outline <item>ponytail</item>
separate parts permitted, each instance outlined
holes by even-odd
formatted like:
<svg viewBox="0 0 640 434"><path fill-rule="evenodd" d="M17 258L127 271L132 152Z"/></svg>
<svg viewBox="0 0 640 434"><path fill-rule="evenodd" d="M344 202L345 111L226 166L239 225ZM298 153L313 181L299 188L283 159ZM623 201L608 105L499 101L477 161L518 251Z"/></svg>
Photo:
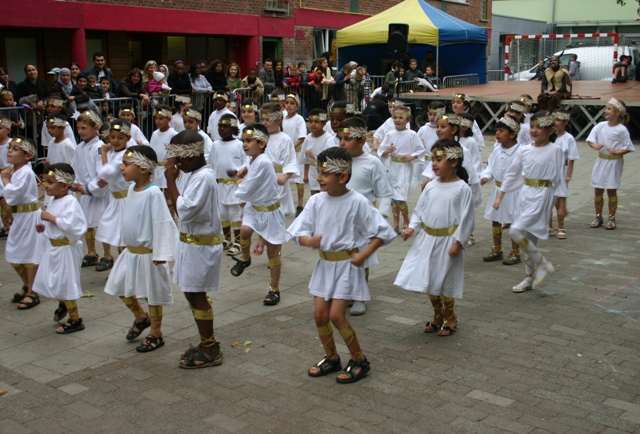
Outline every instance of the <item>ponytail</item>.
<svg viewBox="0 0 640 434"><path fill-rule="evenodd" d="M456 175L461 179L467 184L469 184L469 176L467 171L462 165L462 159L458 161L460 162L456 168Z"/></svg>

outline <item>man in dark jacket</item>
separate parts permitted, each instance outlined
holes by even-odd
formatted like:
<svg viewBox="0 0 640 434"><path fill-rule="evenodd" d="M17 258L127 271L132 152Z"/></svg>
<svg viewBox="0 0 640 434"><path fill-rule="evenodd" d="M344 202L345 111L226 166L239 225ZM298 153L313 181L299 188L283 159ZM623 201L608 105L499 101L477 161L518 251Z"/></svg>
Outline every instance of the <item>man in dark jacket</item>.
<svg viewBox="0 0 640 434"><path fill-rule="evenodd" d="M166 83L172 88L171 92L172 94L181 95L192 95L192 88L189 76L185 71L185 65L181 60L177 60L174 65L174 71L170 73Z"/></svg>
<svg viewBox="0 0 640 434"><path fill-rule="evenodd" d="M91 74L96 76L97 80L99 81L101 77L105 76L109 78L111 89L115 89L119 86L115 79L111 70L106 67L106 63L105 56L103 52L95 52L93 56L94 67L81 71L87 76Z"/></svg>

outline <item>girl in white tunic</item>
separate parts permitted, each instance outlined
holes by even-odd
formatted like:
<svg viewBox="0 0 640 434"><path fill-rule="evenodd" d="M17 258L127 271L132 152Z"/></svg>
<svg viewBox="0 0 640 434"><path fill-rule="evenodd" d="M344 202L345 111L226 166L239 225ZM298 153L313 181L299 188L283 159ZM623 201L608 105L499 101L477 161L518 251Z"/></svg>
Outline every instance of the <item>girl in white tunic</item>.
<svg viewBox="0 0 640 434"><path fill-rule="evenodd" d="M419 174L420 182L424 182L427 177L429 181L434 178L431 165L431 148L438 139L436 130L437 128L437 119L441 116L445 114L445 105L439 101L434 101L429 104L428 111L428 122L418 130L418 135L423 142L425 149L425 154L424 163L420 166L416 165L415 169L420 170ZM429 175L425 175L426 172Z"/></svg>
<svg viewBox="0 0 640 434"><path fill-rule="evenodd" d="M387 133L395 129L395 126L392 115L374 132L373 137L373 150L376 152L383 141ZM389 114L393 115L394 108L397 106L405 106L401 101L397 101L394 97L388 103ZM411 124L408 121L407 124Z"/></svg>
<svg viewBox="0 0 640 434"><path fill-rule="evenodd" d="M299 245L319 249L319 256L309 284L310 293L314 296L314 316L318 334L327 355L308 371L308 375L316 378L342 369L330 322L337 328L350 352L350 359L346 367L335 380L340 383L352 383L362 378L370 369L370 365L362 351L355 331L345 316L349 300L369 300L370 296L365 280L363 265L366 259L380 246L391 242L396 235L388 223L365 197L346 188L351 172L351 156L345 149L332 147L318 155L319 169L318 176L322 192L311 197L302 213L287 230ZM360 247L367 245L361 252Z"/></svg>
<svg viewBox="0 0 640 434"><path fill-rule="evenodd" d="M68 313L70 319L55 331L59 334L68 334L85 329L83 321L79 316L77 302L82 296L80 277L80 267L83 251L81 239L87 229L87 223L79 203L76 198L68 193L75 180L75 174L70 165L63 163L49 165L44 175L45 187L48 195L52 197L52 201L48 208L40 214L40 221L36 227L37 231L44 234L47 240L44 244L44 254L33 287L35 292L46 297L59 301L59 305L54 314L54 321L61 321Z"/></svg>
<svg viewBox="0 0 640 434"><path fill-rule="evenodd" d="M302 211L304 196L304 183L302 177L304 170L304 166L302 148L303 143L307 134L307 126L304 118L296 112L300 107L300 98L296 93L286 94L284 101L285 114L282 125L283 131L291 139L294 144L298 165L299 175L290 178L290 182L295 183L297 195L296 217Z"/></svg>
<svg viewBox="0 0 640 434"><path fill-rule="evenodd" d="M161 329L163 307L173 303L168 262L174 261L178 233L162 192L152 181L153 172L157 163L157 157L154 150L147 146L136 146L128 149L123 158L122 170L125 180L132 183L125 199L121 240L121 245L125 248L116 260L104 290L108 294L120 297L136 318L126 337L129 340L136 339L147 327L151 329L144 342L135 349L139 352L147 352L152 351L164 345ZM138 298L146 298L149 306L149 315L144 311L139 302Z"/></svg>
<svg viewBox="0 0 640 434"><path fill-rule="evenodd" d="M468 112L470 108L470 101L468 96L462 93L455 93L452 99L452 110L454 114L460 114ZM484 147L484 138L481 130L477 122L474 119L472 129L473 133L473 137L477 144L478 150L481 152Z"/></svg>
<svg viewBox="0 0 640 434"><path fill-rule="evenodd" d="M120 105L118 117L129 122L131 126L131 138L127 144L127 148L133 146L140 145L144 145L148 146L149 142L140 129L134 122L135 117L135 113L130 103L124 103Z"/></svg>
<svg viewBox="0 0 640 434"><path fill-rule="evenodd" d="M561 148L550 141L554 139L555 118L548 111L539 111L530 119L531 133L534 143L522 147L505 173L500 191L493 205L496 210L500 208L502 200L507 192L519 191L517 215L515 222L509 227L512 240L516 241L525 253L526 276L522 282L512 288L513 292L519 293L538 288L549 274L553 273L554 269L552 265L540 252L537 247L538 239L546 240L549 234L548 221L554 201L554 192L562 176L564 163Z"/></svg>
<svg viewBox="0 0 640 434"><path fill-rule="evenodd" d="M11 206L14 220L6 242L5 259L14 268L21 278L23 283L22 290L14 294L13 301L18 303L18 309L22 310L29 309L36 306L40 303L39 296L33 292L33 283L42 255L42 247L39 243L41 238L36 231L36 225L38 221L38 192L37 179L31 167L30 161L36 152L33 144L28 138L14 137L10 143L7 155L7 162L13 166L4 169L1 173L4 197L8 205Z"/></svg>
<svg viewBox="0 0 640 434"><path fill-rule="evenodd" d="M510 116L503 116L496 125L496 138L497 144L489 157L487 166L481 176L481 186L494 179L495 185L490 194L484 217L492 222L493 247L490 253L482 258L486 262L501 260L506 265L513 265L521 262L520 252L518 244L514 240L510 241L512 246L508 257L504 259L502 247L503 224L509 225L515 221L519 194L517 190L505 194L499 209L494 209L493 205L502 185L505 172L510 166L516 154L522 145L517 142L517 136L520 126L519 120Z"/></svg>
<svg viewBox="0 0 640 434"><path fill-rule="evenodd" d="M532 140L530 134L530 126L529 122L525 116L526 107L524 103L518 100L508 103L505 111L507 115L514 117L518 120L520 124L520 128L517 139L518 143L525 145L531 144Z"/></svg>
<svg viewBox="0 0 640 434"><path fill-rule="evenodd" d="M324 110L316 108L309 111L309 128L311 133L307 135L302 146L302 150L304 167L304 183L309 184L310 192L312 196L320 191L320 187L317 178L318 171L317 166L317 156L329 146L329 141L333 138L331 134L327 133L324 128L328 121L327 114Z"/></svg>
<svg viewBox="0 0 640 434"><path fill-rule="evenodd" d="M625 104L613 97L608 103L605 110L605 121L598 124L593 128L587 139L588 145L599 153L592 172L591 185L595 190L594 202L596 213L596 218L591 224L591 228L598 228L603 224L602 211L604 203L603 195L605 189L607 190L609 210L609 218L605 228L611 230L616 228L615 216L618 203L617 191L619 187L624 163L623 155L635 150L630 138L629 132L625 126L630 119Z"/></svg>
<svg viewBox="0 0 640 434"><path fill-rule="evenodd" d="M122 218L124 207L124 198L128 196L129 184L124 178L120 169L127 144L131 137L130 125L126 120L117 119L110 124L110 130L107 143L101 146L101 153L102 165L98 168L97 175L99 177L98 184L106 186L112 196L104 212L97 229L96 234L97 241L102 242L105 248L105 254L96 266L96 271L105 271L112 268L114 262L111 253L111 246L120 247L121 228L123 223Z"/></svg>
<svg viewBox="0 0 640 434"><path fill-rule="evenodd" d="M218 208L218 187L226 184L218 184L215 173L206 163L204 155L204 141L196 131L186 130L176 135L167 147L167 155L173 159L174 164L168 164L165 171L168 195L176 205L179 220L180 240L177 246L173 281L180 286L188 301L198 328L201 343L196 347L191 346L182 356L179 366L186 369L194 369L220 365L222 361L219 341L215 340L213 323L214 317L212 308L206 293L218 290L221 272L223 247L222 243L224 238ZM178 189L176 182L179 170L190 175L181 193ZM226 134L220 127L221 137Z"/></svg>
<svg viewBox="0 0 640 434"><path fill-rule="evenodd" d="M153 181L155 185L162 189L166 188L166 181L164 177L164 167L166 163L166 156L165 145L169 143L172 137L176 135L177 131L170 127L170 121L173 113L171 107L165 105L161 105L155 110L154 117L154 121L157 128L151 135L150 144L157 156L158 160L158 165L154 172Z"/></svg>
<svg viewBox="0 0 640 434"><path fill-rule="evenodd" d="M63 163L72 164L77 145L69 139L66 135L67 118L61 113L52 113L47 119L44 126L48 131L51 138L47 147L47 156L44 161L45 169L49 164ZM53 198L45 193L44 200L45 207L49 205Z"/></svg>
<svg viewBox="0 0 640 434"><path fill-rule="evenodd" d="M560 146L563 152L563 159L564 163L563 170L563 175L558 186L555 191L555 206L557 215L558 225L557 232L554 228L553 223L553 213L549 221L550 236L555 234L557 239L566 239L566 233L564 227L564 220L567 214L566 200L569 196L568 188L568 184L572 176L574 165L574 161L580 159L578 149L574 138L566 129L569 122L570 116L568 112L561 110L556 110L553 115L556 120L556 131L557 137L555 141L556 145Z"/></svg>
<svg viewBox="0 0 640 434"><path fill-rule="evenodd" d="M277 305L280 300L279 284L282 266L281 259L281 245L291 239L285 228L284 221L284 215L279 198L279 188L271 160L265 153L265 148L270 139L267 131L267 127L255 124L245 127L242 134L244 151L251 159L248 171L242 180L238 181L237 198L246 203L240 235L240 243L242 247L242 254L241 259L236 259L236 264L231 270L231 275L240 276L246 267L251 265L250 250L252 233L256 231L266 243L269 261L271 282L268 293L263 301L264 305Z"/></svg>
<svg viewBox="0 0 640 434"><path fill-rule="evenodd" d="M438 178L427 184L412 215L410 226L403 231L403 240L407 239L417 231L421 231L406 256L394 284L411 291L427 293L434 310L434 317L424 326L424 331L428 333L436 332L441 336L449 336L457 329L458 318L454 311L455 298L462 298L464 285L464 265L462 252L474 227L474 219L472 193L467 183L466 170L462 167L463 153L461 146L453 140L445 139L436 142L432 149L432 164L434 173Z"/></svg>

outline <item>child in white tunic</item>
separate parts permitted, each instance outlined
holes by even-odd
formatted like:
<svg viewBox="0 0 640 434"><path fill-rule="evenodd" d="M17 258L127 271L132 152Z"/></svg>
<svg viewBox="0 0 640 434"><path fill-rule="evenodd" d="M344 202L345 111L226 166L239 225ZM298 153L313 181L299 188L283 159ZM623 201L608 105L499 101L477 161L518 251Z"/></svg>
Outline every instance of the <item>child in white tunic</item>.
<svg viewBox="0 0 640 434"><path fill-rule="evenodd" d="M7 156L9 145L12 139L9 137L11 130L11 118L4 116L0 116L0 171L1 171L11 166L10 165L7 160ZM6 238L8 234L10 225L13 219L11 212L11 206L8 205L3 195L3 186L0 181L0 207L2 222L2 228L0 228L0 238Z"/></svg>
<svg viewBox="0 0 640 434"><path fill-rule="evenodd" d="M172 111L171 107L165 105L161 105L155 110L154 117L154 121L157 128L152 134L150 141L150 145L156 153L158 160L158 165L155 170L153 176L153 181L156 186L161 189L166 189L166 181L164 177L164 167L166 163L166 156L165 145L178 133L174 129L170 127L170 122L172 115Z"/></svg>
<svg viewBox="0 0 640 434"><path fill-rule="evenodd" d="M65 134L65 129L68 124L65 116L61 113L53 113L46 120L45 125L51 138L47 147L47 156L44 161L44 168L51 164L61 163L72 164L77 145L70 140ZM45 193L44 200L45 208L52 200L51 196Z"/></svg>
<svg viewBox="0 0 640 434"><path fill-rule="evenodd" d="M623 155L635 150L630 138L629 131L625 126L630 119L625 104L613 97L608 103L605 109L605 121L598 124L593 128L587 139L588 146L599 152L592 172L591 185L595 190L594 202L596 213L596 218L591 224L591 228L598 228L603 224L602 211L604 203L603 195L605 189L607 190L609 210L609 218L605 228L611 231L617 227L615 218L618 202L617 191L619 187L624 163Z"/></svg>
<svg viewBox="0 0 640 434"><path fill-rule="evenodd" d="M218 131L218 123L220 119L223 114L231 114L235 116L232 111L227 108L227 104L229 100L228 96L224 92L219 92L213 95L214 110L211 114L208 120L207 132L212 140L215 141L220 139Z"/></svg>
<svg viewBox="0 0 640 434"><path fill-rule="evenodd" d="M520 126L519 120L510 116L503 116L496 125L496 138L497 144L489 157L487 166L482 173L480 183L484 185L494 179L495 185L490 194L484 216L488 220L492 222L493 247L490 253L482 258L486 262L502 260L504 265L513 265L521 262L519 246L515 241L511 240L511 250L507 258L504 258L502 244L503 225L509 225L515 221L519 191L514 191L506 193L498 210L494 209L493 205L498 195L506 171L510 166L516 154L522 145L517 142L517 136Z"/></svg>
<svg viewBox="0 0 640 434"><path fill-rule="evenodd" d="M328 120L327 114L324 110L316 108L309 111L309 128L311 132L306 137L302 146L302 150L304 167L304 183L309 184L310 191L311 195L318 193L320 188L317 178L318 171L317 166L317 161L316 156L329 147L328 142L333 138L331 134L327 133L324 128Z"/></svg>
<svg viewBox="0 0 640 434"><path fill-rule="evenodd" d="M531 144L532 140L530 134L530 126L529 122L525 116L526 108L525 103L518 100L508 103L505 111L506 115L514 117L518 120L520 124L520 128L517 139L518 143L523 145L527 145Z"/></svg>
<svg viewBox="0 0 640 434"><path fill-rule="evenodd" d="M452 99L452 110L454 114L460 114L468 112L470 108L470 101L468 96L462 93L455 93ZM473 133L473 137L477 144L478 150L481 152L484 147L484 138L481 130L478 124L474 119L472 129Z"/></svg>
<svg viewBox="0 0 640 434"><path fill-rule="evenodd" d="M36 152L35 147L29 139L21 137L14 137L10 143L7 155L8 163L13 165L2 170L1 174L4 198L12 210L14 220L6 242L5 251L5 259L18 273L23 283L22 290L13 295L13 302L18 303L18 309L25 310L36 306L40 303L39 296L33 290L33 283L42 255L42 247L39 243L41 238L36 231L36 225L38 221L38 192L37 179L31 167L30 162Z"/></svg>
<svg viewBox="0 0 640 434"><path fill-rule="evenodd" d="M318 156L321 193L311 197L301 214L287 230L299 245L319 249L319 256L309 284L310 294L314 296L315 311L314 316L318 333L326 353L325 357L308 371L308 376L317 377L341 370L342 366L333 335L331 323L337 328L350 352L350 359L346 367L335 380L340 383L352 383L361 379L370 369L370 364L364 355L354 329L346 318L346 310L350 300L369 300L370 296L365 280L363 264L366 260L381 245L390 243L396 235L391 227L366 197L346 188L351 173L352 159L346 149L331 147ZM367 245L361 252L360 247Z"/></svg>
<svg viewBox="0 0 640 434"><path fill-rule="evenodd" d="M64 106L64 100L58 96L50 96L45 100L44 107L47 120L51 115L58 115L63 116L64 120L65 120L64 131L65 136L70 140L74 147L77 145L73 129L67 121L69 118L69 111ZM53 138L48 131L48 125L45 118L42 126L41 133L41 140L42 146L47 147Z"/></svg>
<svg viewBox="0 0 640 434"><path fill-rule="evenodd" d="M140 129L134 122L135 117L135 113L131 104L127 103L120 104L120 108L118 117L129 122L131 126L131 138L127 145L127 148L133 146L140 145L144 145L148 146L149 142Z"/></svg>
<svg viewBox="0 0 640 434"><path fill-rule="evenodd" d="M223 362L219 343L214 336L214 314L206 293L218 290L220 280L223 252L222 242L224 238L218 210L218 185L214 171L208 166L204 157L204 141L196 131L187 130L175 135L167 149L167 155L172 158L174 163L166 166L167 192L176 206L179 219L180 241L177 246L173 282L180 285L190 305L200 336L200 344L196 347L191 346L182 356L179 366L186 369L195 369L219 365ZM176 183L179 170L190 174L182 192L178 190ZM221 131L223 138L225 132Z"/></svg>
<svg viewBox="0 0 640 434"><path fill-rule="evenodd" d="M284 100L284 107L286 114L284 117L282 126L284 134L288 135L294 144L298 165L299 175L290 178L290 182L295 184L297 192L297 197L296 216L303 210L304 190L304 182L302 178L304 167L302 148L303 143L307 134L307 126L303 117L297 113L300 106L300 99L298 94L291 94L287 94Z"/></svg>
<svg viewBox="0 0 640 434"><path fill-rule="evenodd" d="M132 183L126 198L122 217L123 223L121 237L121 245L125 248L116 260L104 290L107 294L118 296L131 311L135 317L133 325L129 330L126 339L132 340L138 337L146 328L151 327L150 332L143 343L135 349L139 352L153 351L164 345L164 341L161 330L163 307L173 304L169 267L167 262L174 261L178 232L162 192L152 181L153 172L157 163L157 157L154 150L147 146L136 146L128 149L123 158L122 170L125 180ZM149 306L149 315L145 312L137 299L145 297Z"/></svg>
<svg viewBox="0 0 640 434"><path fill-rule="evenodd" d="M96 232L96 240L103 243L105 247L105 254L96 266L96 271L107 271L113 267L114 262L111 252L111 245L117 248L121 246L120 240L122 224L122 215L124 208L124 198L128 196L129 184L124 178L120 169L128 143L131 138L130 124L126 120L117 119L110 124L110 130L107 143L103 144L100 148L102 165L97 169L98 184L106 186L112 196L102 216Z"/></svg>
<svg viewBox="0 0 640 434"><path fill-rule="evenodd" d="M410 190L413 186L413 160L424 160L425 151L424 144L415 131L406 128L410 121L411 115L409 108L403 105L395 104L392 118L395 128L387 133L378 149L378 154L388 168L390 177L394 191L392 202L393 228L399 233L400 212L403 218L403 227L407 227L409 223L408 198Z"/></svg>
<svg viewBox="0 0 640 434"><path fill-rule="evenodd" d="M243 179L238 181L237 198L246 203L240 235L240 242L242 249L241 259L234 258L236 264L231 270L231 275L240 276L246 267L251 265L250 251L251 237L254 231L266 242L271 281L268 293L263 301L264 305L277 305L281 299L279 285L282 266L281 259L281 245L287 242L290 237L286 230L284 222L284 215L279 198L279 188L271 159L265 154L265 148L270 141L266 126L254 124L246 127L242 133L244 151L251 160L247 173L242 175ZM269 103L278 107L276 103Z"/></svg>
<svg viewBox="0 0 640 434"><path fill-rule="evenodd" d="M572 176L574 165L574 161L580 159L578 149L574 138L566 129L569 123L570 116L569 113L563 110L556 110L553 115L556 120L556 131L557 137L555 141L556 145L560 146L563 152L563 158L564 162L563 175L558 186L555 191L555 205L558 223L557 232L554 228L553 223L553 213L549 219L550 236L555 234L557 239L566 239L566 234L564 226L564 220L568 213L566 205L566 201L569 196L568 188L568 184Z"/></svg>
<svg viewBox="0 0 640 434"><path fill-rule="evenodd" d="M427 177L429 181L434 178L431 165L431 148L438 139L436 130L437 128L437 119L441 116L445 114L445 104L439 101L434 101L429 104L428 111L428 122L418 130L418 136L423 142L425 149L424 163L420 165L416 164L415 170L419 170L418 177L420 182L423 182ZM425 172L429 175L424 175Z"/></svg>
<svg viewBox="0 0 640 434"><path fill-rule="evenodd" d="M51 164L44 175L45 189L52 200L46 211L42 211L36 230L44 235L48 239L44 246L44 253L33 286L35 292L46 297L59 301L58 307L54 313L54 321L60 321L69 313L69 320L55 331L59 334L68 334L85 329L83 321L79 316L77 302L82 296L80 277L80 267L83 251L81 239L87 229L87 223L79 203L76 198L68 193L75 180L75 174L71 166L65 163Z"/></svg>
<svg viewBox="0 0 640 434"><path fill-rule="evenodd" d="M395 128L393 117L391 116L374 132L373 137L373 145L372 147L374 151L377 151L379 147L382 143L387 133L394 130ZM405 106L402 102L393 98L389 100L388 106L389 112L392 116L394 109L396 106ZM409 122L406 123L409 124Z"/></svg>
<svg viewBox="0 0 640 434"><path fill-rule="evenodd" d="M410 291L427 293L434 310L434 317L425 324L424 331L448 337L456 331L459 317L454 313L455 298L462 298L464 286L464 271L463 250L474 227L474 215L471 189L467 184L466 171L462 166L463 153L460 145L453 140L443 139L436 142L432 148L432 166L436 178L425 187L413 212L410 226L403 231L403 240L407 239L417 231L421 230L406 256L394 284Z"/></svg>
<svg viewBox="0 0 640 434"><path fill-rule="evenodd" d="M242 100L241 109L241 122L238 127L241 132L245 126L254 124L259 122L257 117L259 112L258 106L255 100L251 98L246 98Z"/></svg>
<svg viewBox="0 0 640 434"><path fill-rule="evenodd" d="M548 221L554 201L554 192L562 176L564 163L561 148L553 143L555 120L551 113L539 110L531 119L531 132L534 143L523 146L515 156L512 163L505 173L500 191L493 205L496 210L500 208L502 200L507 192L519 191L516 219L509 229L512 240L516 241L525 253L526 276L522 282L512 288L513 292L519 293L538 288L542 283L554 270L553 266L540 252L537 247L538 239L546 240L549 234Z"/></svg>
<svg viewBox="0 0 640 434"><path fill-rule="evenodd" d="M218 157L213 149L213 142L209 136L200 128L202 120L202 116L200 112L193 108L189 107L182 112L182 119L185 130L189 130L196 131L204 139L205 153L205 158L210 166L212 161L216 161ZM180 186L182 182L186 182L186 176L184 180L181 173L179 177L178 185Z"/></svg>
<svg viewBox="0 0 640 434"><path fill-rule="evenodd" d="M176 95L174 102L174 107L175 113L173 113L170 123L170 127L174 129L176 132L180 132L186 130L183 121L183 112L191 106L191 98L187 96L181 95Z"/></svg>
<svg viewBox="0 0 640 434"><path fill-rule="evenodd" d="M266 127L269 134L269 145L266 150L266 154L271 160L277 175L278 192L278 199L281 202L283 211L285 215L293 215L296 211L294 206L292 193L288 181L292 176L299 176L296 154L292 140L285 134L281 132L280 127L282 123L282 111L279 104L275 103L267 103L262 106L261 111L261 123Z"/></svg>

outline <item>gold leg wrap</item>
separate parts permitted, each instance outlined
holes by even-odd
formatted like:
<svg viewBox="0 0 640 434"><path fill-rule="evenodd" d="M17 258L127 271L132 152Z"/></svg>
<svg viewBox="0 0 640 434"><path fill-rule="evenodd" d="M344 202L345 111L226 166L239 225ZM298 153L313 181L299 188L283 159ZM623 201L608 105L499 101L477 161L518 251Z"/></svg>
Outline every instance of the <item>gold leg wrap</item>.
<svg viewBox="0 0 640 434"><path fill-rule="evenodd" d="M213 347L216 343L217 342L215 339L214 335L208 338L201 335L200 334L201 343L204 348L209 348Z"/></svg>
<svg viewBox="0 0 640 434"><path fill-rule="evenodd" d="M79 319L79 315L77 301L75 300L65 300L63 302L67 309L69 316L71 320L76 321Z"/></svg>
<svg viewBox="0 0 640 434"><path fill-rule="evenodd" d="M225 221L221 221L221 226L224 228L230 227L231 225L231 221L229 220L223 220Z"/></svg>
<svg viewBox="0 0 640 434"><path fill-rule="evenodd" d="M337 352L335 344L333 337L333 330L330 323L325 326L317 326L318 335L326 352L330 357L336 354Z"/></svg>
<svg viewBox="0 0 640 434"><path fill-rule="evenodd" d="M618 197L616 196L609 196L608 199L609 215L609 219L614 219L616 214L618 203Z"/></svg>
<svg viewBox="0 0 640 434"><path fill-rule="evenodd" d="M279 255L278 257L272 258L269 259L269 266L272 268L282 265L281 257Z"/></svg>
<svg viewBox="0 0 640 434"><path fill-rule="evenodd" d="M162 322L163 310L163 306L149 306L149 313L151 326L150 331L152 333L159 334L160 332Z"/></svg>
<svg viewBox="0 0 640 434"><path fill-rule="evenodd" d="M171 199L166 199L167 206L168 205L170 206L173 205L173 203Z"/></svg>
<svg viewBox="0 0 640 434"><path fill-rule="evenodd" d="M201 320L213 321L214 317L213 309L211 308L208 310L202 310L196 309L190 305L189 306L190 308L196 321Z"/></svg>
<svg viewBox="0 0 640 434"><path fill-rule="evenodd" d="M25 269L29 269L38 268L38 264L26 263L28 264L22 264Z"/></svg>
<svg viewBox="0 0 640 434"><path fill-rule="evenodd" d="M242 221L233 221L229 224L231 224L232 228L237 229L239 229L242 225Z"/></svg>
<svg viewBox="0 0 640 434"><path fill-rule="evenodd" d="M502 235L503 229L501 225L499 226L492 226L492 232L494 236L497 235Z"/></svg>
<svg viewBox="0 0 640 434"><path fill-rule="evenodd" d="M10 263L11 266L19 272L25 267L23 266L25 265L21 264Z"/></svg>
<svg viewBox="0 0 640 434"><path fill-rule="evenodd" d="M241 238L239 242L242 248L247 248L251 246L251 239L243 239Z"/></svg>
<svg viewBox="0 0 640 434"><path fill-rule="evenodd" d="M352 355L353 360L359 360L363 353L361 350L357 352L352 351L351 347L354 342L356 335L355 331L351 325L350 325L345 328L338 331L339 332L346 344L350 351Z"/></svg>
<svg viewBox="0 0 640 434"><path fill-rule="evenodd" d="M603 208L604 204L604 199L602 195L596 195L594 198L594 202L596 214L599 217L602 213Z"/></svg>
<svg viewBox="0 0 640 434"><path fill-rule="evenodd" d="M93 239L95 238L95 234L96 230L95 228L89 228L85 234L85 237L88 241L89 239Z"/></svg>
<svg viewBox="0 0 640 434"><path fill-rule="evenodd" d="M436 295L428 294L428 297L431 303L434 310L434 316L436 317L442 315L443 308L442 299L440 295Z"/></svg>
<svg viewBox="0 0 640 434"><path fill-rule="evenodd" d="M517 243L522 249L526 251L527 247L529 243L529 241L527 238L523 238L522 240Z"/></svg>
<svg viewBox="0 0 640 434"><path fill-rule="evenodd" d="M298 184L300 183L296 184L297 190L300 192L304 192L304 184Z"/></svg>
<svg viewBox="0 0 640 434"><path fill-rule="evenodd" d="M133 296L130 297L120 297L120 298L123 302L130 310L133 314L137 317L145 313L144 312L138 301L137 297Z"/></svg>
<svg viewBox="0 0 640 434"><path fill-rule="evenodd" d="M401 205L398 205L398 207L402 212L403 210L403 212L408 210L408 205L409 204L405 203Z"/></svg>

